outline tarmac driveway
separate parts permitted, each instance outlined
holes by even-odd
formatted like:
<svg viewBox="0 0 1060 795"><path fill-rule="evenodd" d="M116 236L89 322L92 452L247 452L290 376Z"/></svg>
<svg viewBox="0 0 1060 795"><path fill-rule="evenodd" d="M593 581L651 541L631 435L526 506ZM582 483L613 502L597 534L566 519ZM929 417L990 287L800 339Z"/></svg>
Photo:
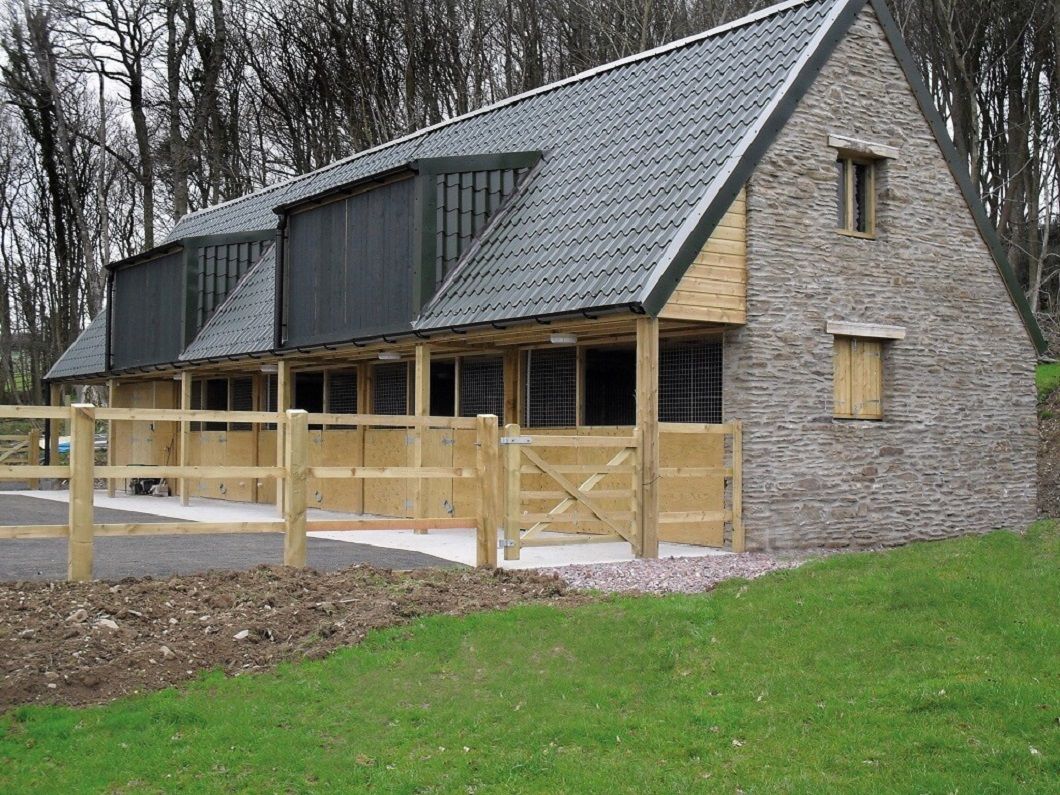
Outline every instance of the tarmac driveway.
<svg viewBox="0 0 1060 795"><path fill-rule="evenodd" d="M279 564L283 558L283 536L279 533L252 533L248 534L223 534L110 537L95 538L94 576L99 579L118 579L128 576L165 576L203 572L211 569L245 570L263 563ZM390 569L405 569L429 567L458 567L462 564L421 553L310 537L307 546L307 565L320 570L332 570L363 563ZM68 546L63 538L0 540L0 581L65 579ZM67 503L20 495L0 493L0 525L63 524L67 521ZM96 507L94 516L97 523L145 523L174 521L157 515Z"/></svg>

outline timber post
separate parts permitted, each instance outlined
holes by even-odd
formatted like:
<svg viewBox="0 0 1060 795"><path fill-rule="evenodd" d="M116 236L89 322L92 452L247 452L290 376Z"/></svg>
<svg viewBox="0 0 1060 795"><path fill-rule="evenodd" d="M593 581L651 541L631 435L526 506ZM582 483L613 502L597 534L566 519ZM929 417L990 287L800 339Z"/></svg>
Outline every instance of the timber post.
<svg viewBox="0 0 1060 795"><path fill-rule="evenodd" d="M640 430L639 458L641 475L639 489L640 505L637 511L640 527L636 536L639 542L636 555L642 558L658 558L659 478L658 363L659 355L659 325L657 317L643 316L636 320L636 404L637 426Z"/></svg>
<svg viewBox="0 0 1060 795"><path fill-rule="evenodd" d="M72 581L87 581L92 579L93 555L94 449L95 407L89 404L74 404L70 410L70 452L68 563L68 579Z"/></svg>
<svg viewBox="0 0 1060 795"><path fill-rule="evenodd" d="M116 423L112 420L107 420L107 451L106 462L108 466L115 466L117 463L115 459L116 446L115 439L115 435ZM116 394L117 396L117 385L115 379L108 379L107 384L107 404L109 408L117 408ZM108 478L106 482L107 484L107 494L108 498L114 498L116 491L117 480L113 478Z"/></svg>
<svg viewBox="0 0 1060 795"><path fill-rule="evenodd" d="M62 429L61 423L56 419L50 418L45 421L46 445L46 452L45 463L53 466L58 465L59 457L59 439ZM49 402L51 406L58 407L62 406L63 398L61 384L49 384Z"/></svg>
<svg viewBox="0 0 1060 795"><path fill-rule="evenodd" d="M285 413L290 409L291 387L291 380L290 363L281 359L277 364L276 383L276 410L279 415L276 425L276 448L275 461L277 466L283 466L285 451L285 444L284 439L286 428L286 424L283 420ZM276 505L281 514L284 515L284 496L285 490L282 482L276 480Z"/></svg>
<svg viewBox="0 0 1060 795"><path fill-rule="evenodd" d="M427 417L430 412L430 347L426 344L422 343L415 345L414 391L414 413L416 417ZM427 482L422 478L415 478L412 482L412 516L417 519L425 518L428 514L427 505ZM413 431L413 439L412 466L417 469L423 468L424 450L424 438L428 433L428 426L418 424ZM415 529L413 534L427 534L427 529Z"/></svg>
<svg viewBox="0 0 1060 795"><path fill-rule="evenodd" d="M477 463L480 497L479 525L477 531L476 565L480 567L496 567L497 563L498 529L502 510L502 495L498 487L497 472L500 466L500 451L498 418L494 415L479 414L477 418Z"/></svg>
<svg viewBox="0 0 1060 795"><path fill-rule="evenodd" d="M308 413L303 410L287 410L287 416L283 465L286 473L283 481L285 534L284 553L284 565L300 568L306 565L306 528L307 496L306 491L308 448Z"/></svg>
<svg viewBox="0 0 1060 795"><path fill-rule="evenodd" d="M732 552L745 552L745 533L742 515L742 468L743 458L742 435L742 420L735 420L731 422L732 432L732 442L731 463L732 467L731 496Z"/></svg>
<svg viewBox="0 0 1060 795"><path fill-rule="evenodd" d="M40 440L41 434L40 429L34 426L28 431L26 440L27 448L26 458L28 466L38 466L40 463ZM39 490L40 486L40 481L36 478L30 478L27 482L28 488L32 490Z"/></svg>
<svg viewBox="0 0 1060 795"><path fill-rule="evenodd" d="M505 446L505 471L504 526L504 560L518 560L520 556L521 492L521 475L522 453L519 445L510 443ZM520 425L513 423L505 425L505 437L511 439L520 435Z"/></svg>
<svg viewBox="0 0 1060 795"><path fill-rule="evenodd" d="M178 445L179 453L178 459L180 467L188 467L190 459L190 424L185 415L179 423L179 441ZM180 382L180 407L182 412L188 412L191 408L192 386L191 371L186 370L181 373ZM190 498L190 488L188 479L183 477L179 479L178 486L182 506L188 506Z"/></svg>

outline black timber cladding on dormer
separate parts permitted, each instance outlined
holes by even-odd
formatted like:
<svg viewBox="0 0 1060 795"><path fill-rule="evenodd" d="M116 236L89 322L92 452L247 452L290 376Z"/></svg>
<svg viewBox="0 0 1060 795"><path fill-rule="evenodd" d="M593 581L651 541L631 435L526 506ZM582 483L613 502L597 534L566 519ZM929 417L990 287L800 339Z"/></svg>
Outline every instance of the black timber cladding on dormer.
<svg viewBox="0 0 1060 795"><path fill-rule="evenodd" d="M111 265L108 276L109 307L107 337L107 370L118 370L176 361L183 349L183 298L185 281L185 258L182 244L172 244L157 248L138 256Z"/></svg>
<svg viewBox="0 0 1060 795"><path fill-rule="evenodd" d="M175 363L212 314L261 255L262 246L274 238L274 230L257 230L232 234L188 238L159 246L131 257L108 264L108 315L105 359L108 372Z"/></svg>
<svg viewBox="0 0 1060 795"><path fill-rule="evenodd" d="M281 244L278 262L278 346L292 348L409 331L413 320L526 175L542 156L539 152L514 152L486 155L418 159L376 175L277 207Z"/></svg>

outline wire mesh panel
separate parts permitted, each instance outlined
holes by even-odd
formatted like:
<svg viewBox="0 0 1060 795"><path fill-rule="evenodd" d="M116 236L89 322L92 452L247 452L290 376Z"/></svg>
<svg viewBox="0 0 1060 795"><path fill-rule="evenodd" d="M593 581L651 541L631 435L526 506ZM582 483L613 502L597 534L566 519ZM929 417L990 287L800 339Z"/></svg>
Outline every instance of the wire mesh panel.
<svg viewBox="0 0 1060 795"><path fill-rule="evenodd" d="M722 345L720 341L697 341L667 343L660 348L659 371L659 420L665 422L722 423Z"/></svg>
<svg viewBox="0 0 1060 795"><path fill-rule="evenodd" d="M203 381L199 379L193 379L191 384L190 397L191 398L190 407L193 410L201 410L203 407L202 397L203 385ZM202 423L198 422L191 422L188 429L193 432L198 432L202 430Z"/></svg>
<svg viewBox="0 0 1060 795"><path fill-rule="evenodd" d="M523 424L528 427L544 428L551 427L574 427L577 422L576 400L577 358L575 347L552 349L534 349L526 351L525 364L525 387Z"/></svg>
<svg viewBox="0 0 1060 795"><path fill-rule="evenodd" d="M262 403L263 403L263 410L269 412L276 412L278 403L277 400L277 376L273 374L267 374L263 387L264 391ZM275 430L275 423L268 423L262 427L267 430Z"/></svg>
<svg viewBox="0 0 1060 795"><path fill-rule="evenodd" d="M229 406L232 411L253 411L253 380L247 376L246 378L233 378L230 383L230 393ZM234 431L251 430L251 423L230 423L230 430Z"/></svg>
<svg viewBox="0 0 1060 795"><path fill-rule="evenodd" d="M408 413L408 369L406 363L402 362L376 365L374 369L373 388L373 403L372 412L376 414L389 415L403 415Z"/></svg>
<svg viewBox="0 0 1060 795"><path fill-rule="evenodd" d="M469 417L481 414L494 414L503 421L504 413L504 377L502 356L461 358L459 384L459 416Z"/></svg>
<svg viewBox="0 0 1060 795"><path fill-rule="evenodd" d="M329 413L346 414L356 414L358 409L357 396L357 372L329 372L328 376L327 397L327 405L326 409Z"/></svg>

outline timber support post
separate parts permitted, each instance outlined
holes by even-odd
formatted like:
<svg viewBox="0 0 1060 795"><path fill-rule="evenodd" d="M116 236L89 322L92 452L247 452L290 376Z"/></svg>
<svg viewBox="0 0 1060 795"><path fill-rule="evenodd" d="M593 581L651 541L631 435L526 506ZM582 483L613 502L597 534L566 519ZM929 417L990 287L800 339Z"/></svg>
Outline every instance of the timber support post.
<svg viewBox="0 0 1060 795"><path fill-rule="evenodd" d="M502 511L502 494L498 487L497 474L500 464L500 451L498 418L494 415L481 415L477 415L477 463L480 497L479 525L477 531L476 565L480 567L497 567L498 528Z"/></svg>
<svg viewBox="0 0 1060 795"><path fill-rule="evenodd" d="M303 410L287 410L287 416L283 465L286 474L283 481L285 534L284 555L284 565L303 569L306 563L307 497L306 489L308 458L308 413Z"/></svg>
<svg viewBox="0 0 1060 795"><path fill-rule="evenodd" d="M414 413L416 417L427 417L430 413L430 348L426 343L415 345L414 400ZM427 505L427 482L422 478L416 478L411 482L413 517L417 519L425 518L428 514ZM426 425L417 425L413 431L413 441L412 466L417 469L423 468L424 452L424 437L430 433ZM413 534L427 534L427 529L415 529Z"/></svg>
<svg viewBox="0 0 1060 795"><path fill-rule="evenodd" d="M26 443L27 447L26 457L28 466L39 466L41 456L40 445L41 433L40 429L35 426L28 431ZM32 490L40 490L40 480L36 478L32 478L27 481L28 488Z"/></svg>
<svg viewBox="0 0 1060 795"><path fill-rule="evenodd" d="M115 466L117 462L115 457L116 449L116 440L115 436L116 422L112 420L107 420L107 451L106 462L108 466ZM111 408L117 408L117 385L115 379L108 379L107 384L107 405ZM116 492L117 480L113 478L107 478L107 498L113 498Z"/></svg>
<svg viewBox="0 0 1060 795"><path fill-rule="evenodd" d="M45 465L58 465L59 457L59 439L62 429L60 421L56 419L50 418L45 421L46 446ZM55 407L63 406L63 396L61 384L49 384L49 405Z"/></svg>
<svg viewBox="0 0 1060 795"><path fill-rule="evenodd" d="M636 320L636 403L637 425L640 431L640 442L638 456L640 473L638 517L640 526L636 535L638 543L635 553L640 558L658 558L659 480L659 443L658 394L659 325L657 317L643 316Z"/></svg>
<svg viewBox="0 0 1060 795"><path fill-rule="evenodd" d="M190 464L190 422L184 417L179 424L179 465L184 468ZM191 410L192 385L191 371L186 370L181 373L180 386L180 407L183 413ZM188 506L190 498L190 487L188 479L181 477L178 484L182 506Z"/></svg>
<svg viewBox="0 0 1060 795"><path fill-rule="evenodd" d="M505 447L505 470L504 527L504 560L518 560L520 556L521 494L521 477L522 453L519 445L508 442ZM520 435L520 425L513 423L505 425L505 438L512 439Z"/></svg>
<svg viewBox="0 0 1060 795"><path fill-rule="evenodd" d="M731 488L732 552L745 552L745 533L742 516L742 466L743 460L742 437L742 421L735 420L731 422L732 432L732 443L731 459L732 473Z"/></svg>
<svg viewBox="0 0 1060 795"><path fill-rule="evenodd" d="M93 557L94 454L95 407L89 404L74 404L70 410L70 453L68 563L68 579L72 581L88 581L92 579Z"/></svg>
<svg viewBox="0 0 1060 795"><path fill-rule="evenodd" d="M291 379L290 363L281 359L277 364L276 383L276 410L279 416L276 425L276 451L275 458L276 466L283 466L285 451L285 445L284 438L286 430L286 424L283 420L286 412L290 409L292 388ZM276 505L281 514L284 515L284 498L285 490L283 482L276 480Z"/></svg>

